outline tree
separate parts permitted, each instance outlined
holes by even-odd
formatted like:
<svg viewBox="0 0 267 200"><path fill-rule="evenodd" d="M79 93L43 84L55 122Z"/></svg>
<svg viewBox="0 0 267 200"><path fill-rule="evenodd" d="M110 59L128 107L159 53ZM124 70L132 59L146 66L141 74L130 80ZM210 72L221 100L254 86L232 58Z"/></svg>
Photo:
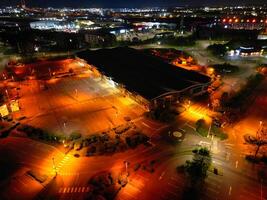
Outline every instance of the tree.
<svg viewBox="0 0 267 200"><path fill-rule="evenodd" d="M265 145L267 145L267 130L263 123L261 122L260 121L260 126L258 130L257 129L256 137L249 135L245 135L244 138L246 142L252 145L256 146L255 154L254 155L254 159L256 158L259 152L261 147Z"/></svg>
<svg viewBox="0 0 267 200"><path fill-rule="evenodd" d="M226 54L227 50L225 45L219 44L214 44L209 46L207 47L209 48L207 48L210 52L216 56L224 56Z"/></svg>
<svg viewBox="0 0 267 200"><path fill-rule="evenodd" d="M261 122L260 121L260 126L256 134L256 138L255 145L257 146L254 157L256 158L259 151L261 147L267 144L267 130L263 123Z"/></svg>
<svg viewBox="0 0 267 200"><path fill-rule="evenodd" d="M206 148L201 148L193 150L194 155L192 161L187 160L185 164L185 169L187 173L190 177L193 184L203 180L206 178L207 174L207 172L211 164L211 158L210 151Z"/></svg>

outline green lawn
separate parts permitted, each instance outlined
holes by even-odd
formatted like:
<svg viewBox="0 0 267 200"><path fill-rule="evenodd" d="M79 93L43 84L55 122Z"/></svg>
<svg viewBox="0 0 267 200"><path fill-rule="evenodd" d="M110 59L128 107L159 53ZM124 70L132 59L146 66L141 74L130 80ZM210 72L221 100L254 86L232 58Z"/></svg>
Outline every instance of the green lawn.
<svg viewBox="0 0 267 200"><path fill-rule="evenodd" d="M208 136L209 128L210 128L208 124L202 119L196 122L196 130L201 136L206 137ZM228 138L228 135L225 133L224 133L222 129L217 127L213 125L211 127L210 133L212 134L216 137L221 138L219 139L224 140Z"/></svg>

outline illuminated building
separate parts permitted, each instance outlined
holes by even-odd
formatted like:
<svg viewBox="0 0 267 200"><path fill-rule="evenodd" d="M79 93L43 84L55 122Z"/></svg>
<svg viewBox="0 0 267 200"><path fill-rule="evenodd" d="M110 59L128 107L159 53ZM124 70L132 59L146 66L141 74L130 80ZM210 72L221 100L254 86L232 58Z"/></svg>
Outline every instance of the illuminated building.
<svg viewBox="0 0 267 200"><path fill-rule="evenodd" d="M126 94L134 96L136 100L143 104L153 107L166 102L175 102L185 95L196 96L206 93L211 80L206 76L193 71L191 71L171 65L163 61L137 50L124 47L126 48L103 49L96 51L85 51L77 54L79 57L87 61L90 65L94 65L99 72L107 79L115 83L112 85L117 85Z"/></svg>

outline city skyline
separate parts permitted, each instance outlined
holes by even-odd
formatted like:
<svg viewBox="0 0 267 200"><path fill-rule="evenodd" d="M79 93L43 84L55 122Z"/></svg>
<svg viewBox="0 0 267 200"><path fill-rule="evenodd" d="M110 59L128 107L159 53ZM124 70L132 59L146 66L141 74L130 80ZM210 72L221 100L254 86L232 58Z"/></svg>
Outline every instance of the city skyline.
<svg viewBox="0 0 267 200"><path fill-rule="evenodd" d="M105 7L109 8L130 7L161 7L184 6L214 6L227 5L231 6L240 5L238 6L246 5L250 5L252 1L244 0L240 0L232 2L225 2L224 0L220 0L215 2L212 0L201 0L203 1L191 0L187 1L187 0L158 0L137 0L133 2L132 1L114 0L110 1L106 0L99 0L101 1L94 0L90 1L86 0L79 0L75 1L67 0L52 1L36 0L27 0L26 5L34 7ZM14 6L20 4L20 0L3 0L0 2L0 6ZM255 0L252 5L262 5L266 4L266 0Z"/></svg>

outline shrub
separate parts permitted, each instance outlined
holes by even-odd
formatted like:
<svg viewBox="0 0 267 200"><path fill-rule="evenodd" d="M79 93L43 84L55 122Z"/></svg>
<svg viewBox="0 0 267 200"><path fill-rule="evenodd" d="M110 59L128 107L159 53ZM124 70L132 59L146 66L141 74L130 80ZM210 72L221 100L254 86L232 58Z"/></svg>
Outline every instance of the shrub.
<svg viewBox="0 0 267 200"><path fill-rule="evenodd" d="M220 64L214 65L212 66L217 74L224 74L235 73L239 72L239 67L237 66L232 65L228 63L223 63L225 64Z"/></svg>
<svg viewBox="0 0 267 200"><path fill-rule="evenodd" d="M199 119L198 121L197 119L196 126L196 130L201 136L206 137L207 137L208 133L208 127L204 119Z"/></svg>
<svg viewBox="0 0 267 200"><path fill-rule="evenodd" d="M226 45L218 44L215 44L208 46L207 50L211 52L213 55L218 56L224 56L226 54L227 50L225 46Z"/></svg>

